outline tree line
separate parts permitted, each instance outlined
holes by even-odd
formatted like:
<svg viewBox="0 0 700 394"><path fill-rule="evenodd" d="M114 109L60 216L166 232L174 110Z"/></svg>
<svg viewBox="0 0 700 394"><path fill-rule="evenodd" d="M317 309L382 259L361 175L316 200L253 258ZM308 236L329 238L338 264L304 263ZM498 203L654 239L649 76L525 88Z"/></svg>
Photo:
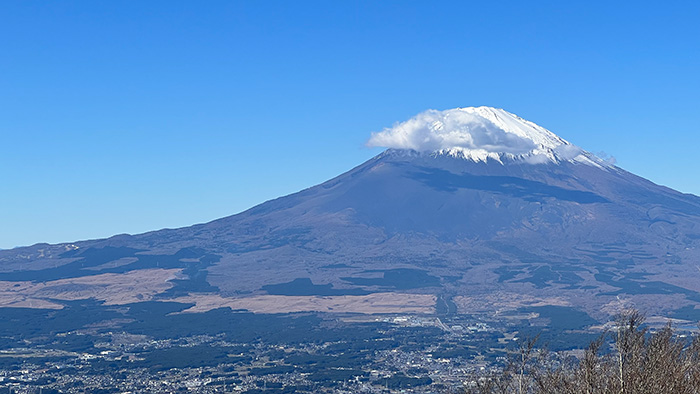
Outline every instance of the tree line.
<svg viewBox="0 0 700 394"><path fill-rule="evenodd" d="M676 335L670 323L660 330L652 333L644 324L644 316L638 310L630 310L620 315L613 330L605 333L591 343L577 362L570 362L553 357L545 350L536 348L537 338L525 341L501 373L488 376L476 376L464 392L470 394L536 394L545 393L578 394L693 394L700 393L700 340L697 336L691 339ZM612 348L609 352L607 347L612 341Z"/></svg>

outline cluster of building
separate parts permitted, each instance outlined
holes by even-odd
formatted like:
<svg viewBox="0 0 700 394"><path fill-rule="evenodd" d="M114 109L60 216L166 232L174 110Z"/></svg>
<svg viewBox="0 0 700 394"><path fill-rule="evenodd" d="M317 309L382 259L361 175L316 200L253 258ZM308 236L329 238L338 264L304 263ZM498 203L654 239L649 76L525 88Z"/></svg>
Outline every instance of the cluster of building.
<svg viewBox="0 0 700 394"><path fill-rule="evenodd" d="M172 340L157 340L125 333L111 333L111 341L95 344L94 352L72 352L38 348L13 349L0 352L0 361L13 359L16 365L0 364L0 393L26 394L81 393L207 393L427 393L448 392L467 384L474 375L496 367L494 363L479 355L472 357L449 357L436 354L445 350L437 345L416 349L393 348L372 350L362 356L366 358L361 367L332 366L332 372L344 378L318 380L316 375L303 368L298 369L278 355L300 354L311 356L324 352L332 343L312 343L283 346L277 345L228 343L220 336L194 336ZM142 366L143 355L151 351L163 349L190 348L197 346L208 346L229 349L246 348L247 362L223 362L217 365L162 369ZM436 327L444 331L446 343L455 338L467 338L470 334L495 330L484 322L444 322L435 317L405 316L392 316L380 320L401 327Z"/></svg>

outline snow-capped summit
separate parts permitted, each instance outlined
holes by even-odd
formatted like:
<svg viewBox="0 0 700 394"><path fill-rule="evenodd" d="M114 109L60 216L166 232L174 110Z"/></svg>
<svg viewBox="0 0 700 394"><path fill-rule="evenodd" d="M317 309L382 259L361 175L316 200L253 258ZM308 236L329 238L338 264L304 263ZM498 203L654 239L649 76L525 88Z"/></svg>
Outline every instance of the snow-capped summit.
<svg viewBox="0 0 700 394"><path fill-rule="evenodd" d="M605 166L605 162L565 140L548 130L502 109L482 106L450 109L442 111L430 110L421 113L408 120L373 134L368 142L370 146L412 150L425 153L443 154L483 162L491 159L502 163L506 161L515 161L533 164L567 161L597 166Z"/></svg>

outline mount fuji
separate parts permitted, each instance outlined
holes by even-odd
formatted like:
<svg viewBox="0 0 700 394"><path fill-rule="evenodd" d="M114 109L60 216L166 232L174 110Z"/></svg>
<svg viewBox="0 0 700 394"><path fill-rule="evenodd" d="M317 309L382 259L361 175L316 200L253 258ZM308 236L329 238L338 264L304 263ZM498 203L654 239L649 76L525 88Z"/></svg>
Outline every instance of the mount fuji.
<svg viewBox="0 0 700 394"><path fill-rule="evenodd" d="M0 307L60 309L73 300L93 299L108 305L131 305L148 301L188 304L186 312L200 313L220 308L266 313L314 311L319 312L371 314L396 313L444 314L504 313L534 306L557 306L585 313L601 323L626 306L636 306L652 316L700 319L700 198L654 184L593 155L541 127L501 109L481 107L426 112L372 135L367 145L388 148L384 152L336 178L294 194L272 200L235 215L190 227L56 245L43 244L0 251Z"/></svg>

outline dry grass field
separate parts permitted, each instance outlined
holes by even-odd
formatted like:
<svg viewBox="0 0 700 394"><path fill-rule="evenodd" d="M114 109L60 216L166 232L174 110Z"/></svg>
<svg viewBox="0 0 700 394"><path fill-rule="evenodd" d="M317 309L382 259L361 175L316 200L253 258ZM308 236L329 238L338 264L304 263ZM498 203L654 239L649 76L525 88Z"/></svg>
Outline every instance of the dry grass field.
<svg viewBox="0 0 700 394"><path fill-rule="evenodd" d="M103 301L108 305L118 305L151 300L154 295L161 293L172 287L171 280L177 278L181 269L147 269L118 274L111 273L43 282L18 281L0 281L0 307L13 307L55 309L62 309L62 305L56 301L66 300L92 299Z"/></svg>
<svg viewBox="0 0 700 394"><path fill-rule="evenodd" d="M197 304L184 312L202 312L223 307L228 307L234 310L241 309L257 313L285 313L310 311L321 312L376 314L405 313L413 313L426 314L435 312L436 297L432 295L396 293L374 293L369 295L355 296L292 296L266 295L238 298L226 298L215 295L193 295L177 298L171 301Z"/></svg>

